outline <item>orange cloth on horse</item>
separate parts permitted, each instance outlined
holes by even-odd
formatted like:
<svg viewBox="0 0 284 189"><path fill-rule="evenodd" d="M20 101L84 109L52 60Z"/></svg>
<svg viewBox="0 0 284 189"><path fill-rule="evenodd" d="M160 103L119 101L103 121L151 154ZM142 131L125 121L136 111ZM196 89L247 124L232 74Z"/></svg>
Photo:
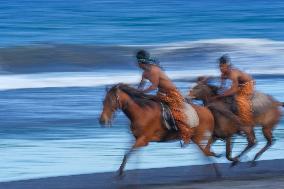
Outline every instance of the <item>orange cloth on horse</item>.
<svg viewBox="0 0 284 189"><path fill-rule="evenodd" d="M253 112L251 99L254 91L254 82L253 80L240 85L239 86L239 90L236 95L236 100L238 107L238 112L239 116L245 125L246 126L250 126L254 124L253 117Z"/></svg>
<svg viewBox="0 0 284 189"><path fill-rule="evenodd" d="M180 134L182 139L185 143L189 143L191 137L193 132L191 128L190 129L186 123L186 116L184 112L183 111L184 103L184 99L183 97L177 89L171 89L169 90L163 90L163 92L159 91L157 95L160 100L168 105L172 113L174 119L179 130L180 130Z"/></svg>

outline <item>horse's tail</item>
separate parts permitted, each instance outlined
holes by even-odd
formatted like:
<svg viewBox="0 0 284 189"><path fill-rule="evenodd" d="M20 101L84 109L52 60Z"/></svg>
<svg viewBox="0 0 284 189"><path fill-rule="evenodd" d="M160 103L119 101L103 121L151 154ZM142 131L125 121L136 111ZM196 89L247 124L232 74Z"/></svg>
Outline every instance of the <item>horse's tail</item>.
<svg viewBox="0 0 284 189"><path fill-rule="evenodd" d="M276 102L276 105L282 107L284 107L284 102L278 102L280 101Z"/></svg>
<svg viewBox="0 0 284 189"><path fill-rule="evenodd" d="M228 118L234 122L238 125L242 125L242 123L238 116L237 116L231 111L222 107L212 104L213 105L208 105L208 108L213 112L215 111L223 115Z"/></svg>

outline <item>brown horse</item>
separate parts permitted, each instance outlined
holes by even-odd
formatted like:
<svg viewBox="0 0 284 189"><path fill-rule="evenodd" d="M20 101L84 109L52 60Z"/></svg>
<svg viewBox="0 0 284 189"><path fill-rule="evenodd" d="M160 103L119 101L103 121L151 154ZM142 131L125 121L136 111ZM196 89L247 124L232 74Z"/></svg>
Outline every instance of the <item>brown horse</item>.
<svg viewBox="0 0 284 189"><path fill-rule="evenodd" d="M177 131L171 131L166 128L162 119L161 108L160 102L151 96L140 92L140 91L125 84L116 84L106 94L103 104L103 110L100 119L100 123L104 125L111 122L113 113L120 108L131 122L130 128L136 140L132 147L125 155L119 170L119 175L122 175L127 160L133 150L137 148L147 146L149 142L163 142L173 140L180 140L180 137ZM192 141L199 146L199 147L206 156L215 156L215 154L210 151L210 146L206 145L211 138L214 128L214 119L212 113L207 108L200 106L192 105L196 111L199 117L199 125L194 130L194 134L192 137ZM206 144L202 142L206 140Z"/></svg>
<svg viewBox="0 0 284 189"><path fill-rule="evenodd" d="M211 101L211 97L217 95L218 88L207 83L207 79L203 78L203 80L199 80L198 84L190 90L189 96L192 98L200 99L212 112L215 120L215 124L213 138L212 142L217 139L222 139L226 141L226 156L228 160L233 161L233 166L237 163L239 158L256 144L255 138L254 127L257 125L261 126L263 134L267 141L267 143L255 156L252 161L254 166L255 162L274 142L272 132L275 127L279 121L281 116L281 111L279 107L284 105L282 103L278 102L271 97L262 93L257 92L254 96L252 100L253 104L254 115L254 119L255 125L251 127L242 127L242 125L238 118L232 113L232 109L233 97L227 97L219 100ZM231 139L234 134L240 133L240 130L244 132L247 138L248 144L246 148L235 158L231 158Z"/></svg>

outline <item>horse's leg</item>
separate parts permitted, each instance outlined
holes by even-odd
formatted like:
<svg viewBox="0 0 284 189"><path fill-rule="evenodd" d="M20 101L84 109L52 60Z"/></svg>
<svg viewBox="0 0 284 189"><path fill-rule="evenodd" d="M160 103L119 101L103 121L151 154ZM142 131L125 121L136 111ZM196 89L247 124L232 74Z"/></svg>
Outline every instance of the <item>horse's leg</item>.
<svg viewBox="0 0 284 189"><path fill-rule="evenodd" d="M210 160L210 156L218 157L215 153L210 151L211 144L215 141L213 137L211 136L208 140L207 144L204 148L204 144L203 146L202 141L200 137L194 137L192 140L200 149L212 164L214 170L217 177L221 177L222 176L215 163L211 158Z"/></svg>
<svg viewBox="0 0 284 189"><path fill-rule="evenodd" d="M132 152L133 152L135 148L133 147L124 155L123 160L120 166L119 171L119 176L123 175L124 168L126 164L127 160Z"/></svg>
<svg viewBox="0 0 284 189"><path fill-rule="evenodd" d="M228 160L233 162L232 166L236 165L239 161L239 159L235 157L236 158L232 158L231 156L232 148L232 137L227 137L226 140L226 157Z"/></svg>
<svg viewBox="0 0 284 189"><path fill-rule="evenodd" d="M207 142L206 147L204 143L202 143L202 141L201 137L199 137L195 135L192 139L193 142L198 146L205 156L210 157L208 156L218 157L215 153L210 151L212 143L216 140L213 139L213 137L210 137Z"/></svg>
<svg viewBox="0 0 284 189"><path fill-rule="evenodd" d="M240 157L244 155L247 152L253 147L254 147L256 143L255 138L255 134L253 128L254 127L248 127L248 126L241 129L245 132L245 135L246 133L248 143L246 148L237 156L233 159L240 159Z"/></svg>
<svg viewBox="0 0 284 189"><path fill-rule="evenodd" d="M273 143L274 142L272 132L272 127L263 127L262 130L263 134L267 141L266 145L256 154L252 162L253 167L255 164L256 166L256 160L270 147Z"/></svg>
<svg viewBox="0 0 284 189"><path fill-rule="evenodd" d="M119 175L121 176L123 174L124 168L129 157L133 151L137 148L142 147L148 145L148 141L145 140L147 139L143 136L141 137L139 137L136 141L135 143L129 151L125 154L122 162L119 169Z"/></svg>
<svg viewBox="0 0 284 189"><path fill-rule="evenodd" d="M216 157L218 158L222 156L221 154L219 155L218 155L211 151L211 146L216 140L216 138L214 137L210 137L207 143L207 144L203 150L203 146L202 146L198 144L197 144L202 151L206 156L211 156Z"/></svg>
<svg viewBox="0 0 284 189"><path fill-rule="evenodd" d="M232 148L231 137L227 137L226 140L226 158L230 161L234 161L234 158L231 157Z"/></svg>

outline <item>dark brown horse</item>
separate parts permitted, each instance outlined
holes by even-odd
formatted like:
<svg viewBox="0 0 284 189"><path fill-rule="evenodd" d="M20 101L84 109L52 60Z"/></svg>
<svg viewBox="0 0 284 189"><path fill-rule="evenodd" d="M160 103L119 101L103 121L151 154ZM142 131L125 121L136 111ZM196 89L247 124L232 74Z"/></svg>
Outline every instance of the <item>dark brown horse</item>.
<svg viewBox="0 0 284 189"><path fill-rule="evenodd" d="M203 80L199 80L198 84L190 90L190 97L202 100L204 104L212 111L215 121L213 141L217 139L222 139L226 141L226 156L228 160L233 161L233 165L237 163L239 158L256 144L255 138L254 127L258 125L258 126L262 127L263 134L267 141L266 145L256 154L252 161L253 165L255 162L273 143L273 137L272 132L275 127L279 121L281 116L281 111L279 107L284 105L282 103L278 102L271 97L262 93L256 93L252 99L253 105L254 114L254 118L255 125L251 127L242 127L240 122L236 115L232 114L232 109L233 97L227 97L219 100L211 101L210 99L217 94L218 88L207 83L207 79L203 78ZM244 132L247 138L248 144L247 146L237 157L233 158L231 156L231 139L234 134L240 133L240 130Z"/></svg>
<svg viewBox="0 0 284 189"><path fill-rule="evenodd" d="M119 170L119 174L122 175L127 160L133 150L137 148L147 146L149 142L163 142L173 140L180 140L180 137L177 131L169 131L164 124L163 119L162 121L161 107L160 103L151 96L143 93L125 84L117 84L108 91L104 99L103 108L100 119L100 123L104 125L111 122L113 113L120 108L131 122L130 128L136 140L132 147L125 155ZM214 127L214 119L212 113L207 108L200 106L192 105L196 111L199 117L199 125L194 130L194 134L192 137L192 141L199 146L199 147L206 156L215 156L215 154L210 151L210 146L205 145L210 142Z"/></svg>

